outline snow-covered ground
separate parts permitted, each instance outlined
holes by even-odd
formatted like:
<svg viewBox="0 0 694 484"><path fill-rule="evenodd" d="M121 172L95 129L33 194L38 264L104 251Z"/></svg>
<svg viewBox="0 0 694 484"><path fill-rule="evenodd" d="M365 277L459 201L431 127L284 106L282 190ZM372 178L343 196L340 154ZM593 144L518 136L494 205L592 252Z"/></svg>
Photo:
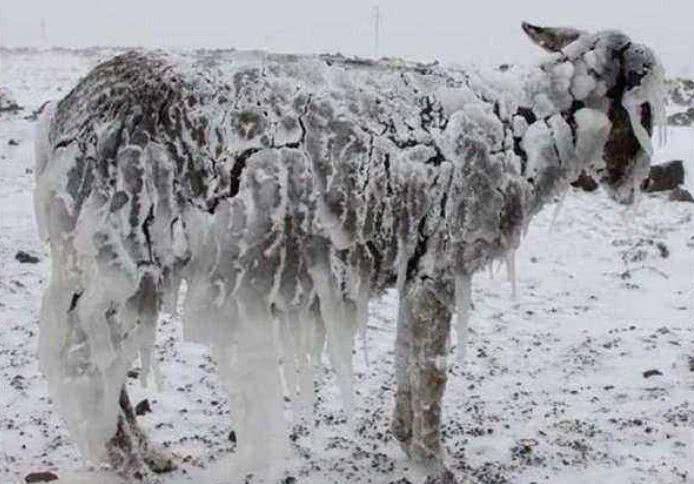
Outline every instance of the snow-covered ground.
<svg viewBox="0 0 694 484"><path fill-rule="evenodd" d="M444 432L449 467L462 482L643 483L694 482L694 204L670 202L665 195L646 195L635 210L625 211L600 192L570 192L551 230L552 206L536 218L517 256L519 295L514 301L504 269L474 277L474 304L466 369L452 363L446 398ZM27 472L50 469L62 477L61 482L89 482L107 483L106 477L85 466L52 404L36 360L38 305L49 268L46 250L37 237L32 208L34 121L23 119L46 100L64 95L87 70L111 51L0 52L0 82L25 109L17 114L0 114L0 483L22 482ZM345 421L330 371L322 375L314 424L311 429L295 428L291 436L294 453L290 461L278 464L285 482L318 483L336 482L417 483L424 481L408 464L388 430L392 404L392 367L397 299L391 292L370 306L368 340L370 364L357 351L357 412L350 427ZM180 468L163 482L245 482L217 463L233 456L234 415L206 348L182 341L179 318L165 314L160 323L156 351L161 377L159 387L142 388L135 378L128 383L134 403L147 398L153 412L138 418L151 437L177 456ZM694 192L694 128L672 128L668 144L657 152L655 162L684 158L689 190ZM14 256L20 249L41 259L37 264L19 263Z"/></svg>

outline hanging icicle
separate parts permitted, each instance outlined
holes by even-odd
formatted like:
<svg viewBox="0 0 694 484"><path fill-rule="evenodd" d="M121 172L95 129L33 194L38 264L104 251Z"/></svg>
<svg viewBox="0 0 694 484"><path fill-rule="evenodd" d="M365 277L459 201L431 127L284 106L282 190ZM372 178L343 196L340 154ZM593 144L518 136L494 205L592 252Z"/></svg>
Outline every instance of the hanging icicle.
<svg viewBox="0 0 694 484"><path fill-rule="evenodd" d="M506 255L507 276L512 288L512 297L515 301L518 295L517 286L516 260L516 249L511 249Z"/></svg>
<svg viewBox="0 0 694 484"><path fill-rule="evenodd" d="M472 275L465 273L460 273L455 276L455 302L457 314L456 319L457 347L457 359L460 366L464 368L468 335L468 327L472 303Z"/></svg>

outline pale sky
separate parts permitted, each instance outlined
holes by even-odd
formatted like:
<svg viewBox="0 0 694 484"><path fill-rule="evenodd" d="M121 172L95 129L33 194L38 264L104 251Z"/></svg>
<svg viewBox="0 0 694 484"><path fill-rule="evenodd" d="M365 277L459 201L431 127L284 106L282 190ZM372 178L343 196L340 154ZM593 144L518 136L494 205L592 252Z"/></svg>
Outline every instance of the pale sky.
<svg viewBox="0 0 694 484"><path fill-rule="evenodd" d="M65 46L114 45L161 47L216 47L261 48L283 52L337 52L367 56L374 54L373 6L378 4L381 12L380 45L379 54L426 60L440 59L445 62L525 63L533 61L540 53L524 37L520 29L522 19L541 24L568 25L588 30L621 29L636 40L647 44L660 55L670 75L694 74L694 0L645 1L641 0L481 0L472 2L463 0L318 0L271 1L267 0L194 0L181 2L172 0L2 0L0 4L0 45L41 45L41 18L45 19L47 44Z"/></svg>

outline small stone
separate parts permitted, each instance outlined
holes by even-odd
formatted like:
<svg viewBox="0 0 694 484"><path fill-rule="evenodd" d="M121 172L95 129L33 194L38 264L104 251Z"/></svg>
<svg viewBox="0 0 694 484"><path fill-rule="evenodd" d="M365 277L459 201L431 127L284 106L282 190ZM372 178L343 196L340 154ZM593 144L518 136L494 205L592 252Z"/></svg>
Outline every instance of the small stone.
<svg viewBox="0 0 694 484"><path fill-rule="evenodd" d="M672 201L694 203L694 196L687 190L681 187L675 187L670 193L668 199Z"/></svg>
<svg viewBox="0 0 694 484"><path fill-rule="evenodd" d="M673 160L673 161L651 166L648 177L642 182L641 189L646 192L654 192L671 190L676 188L684 182L685 174L683 160Z"/></svg>
<svg viewBox="0 0 694 484"><path fill-rule="evenodd" d="M26 385L24 377L20 375L15 375L10 382L10 386L20 391L25 389Z"/></svg>
<svg viewBox="0 0 694 484"><path fill-rule="evenodd" d="M664 258L668 258L670 254L670 252L667 246L662 242L656 242L655 246L658 250L661 257Z"/></svg>
<svg viewBox="0 0 694 484"><path fill-rule="evenodd" d="M25 482L27 483L48 482L53 481L58 479L58 476L52 472L48 471L43 471L39 472L34 472L30 473L25 476Z"/></svg>
<svg viewBox="0 0 694 484"><path fill-rule="evenodd" d="M21 263L26 263L35 264L39 262L40 260L39 258L19 249L15 256L15 259Z"/></svg>
<svg viewBox="0 0 694 484"><path fill-rule="evenodd" d="M140 374L140 370L138 369L132 369L127 372L127 377L133 379L138 379Z"/></svg>
<svg viewBox="0 0 694 484"><path fill-rule="evenodd" d="M229 441L235 444L237 443L237 439L236 434L234 430L233 430L231 431L230 432L228 438Z"/></svg>
<svg viewBox="0 0 694 484"><path fill-rule="evenodd" d="M136 415L141 416L152 412L150 404L148 399L145 399L141 401L136 405L135 410Z"/></svg>
<svg viewBox="0 0 694 484"><path fill-rule="evenodd" d="M19 145L19 141L18 141L13 138L11 138L10 140L9 138L8 145L11 146L17 146Z"/></svg>
<svg viewBox="0 0 694 484"><path fill-rule="evenodd" d="M649 378L655 376L662 376L662 372L656 369L652 369L643 372L643 377L645 378Z"/></svg>

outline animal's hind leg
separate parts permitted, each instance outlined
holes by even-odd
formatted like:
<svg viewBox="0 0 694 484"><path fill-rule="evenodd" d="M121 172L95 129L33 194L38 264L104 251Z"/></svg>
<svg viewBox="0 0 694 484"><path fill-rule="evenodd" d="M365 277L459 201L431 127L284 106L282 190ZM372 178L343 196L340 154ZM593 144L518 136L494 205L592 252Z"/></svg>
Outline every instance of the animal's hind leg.
<svg viewBox="0 0 694 484"><path fill-rule="evenodd" d="M153 472L158 473L168 472L175 468L173 460L151 444L147 436L138 425L125 385L122 386L119 398L119 412L116 432L106 445L109 462L113 468L124 474L136 476L146 467ZM123 316L128 320L137 321L136 331L148 332L147 338L153 339L158 316L160 302L155 280L153 274L145 273L136 292L126 303ZM148 351L143 351L141 355L143 366L147 366Z"/></svg>
<svg viewBox="0 0 694 484"><path fill-rule="evenodd" d="M414 460L437 467L442 463L443 456L440 438L442 400L447 379L446 361L451 315L449 307L440 297L447 291L436 286L431 279L419 279L406 284L401 298L401 307L399 316L396 355L396 381L397 385L393 431L406 453Z"/></svg>
<svg viewBox="0 0 694 484"><path fill-rule="evenodd" d="M409 313L409 302L402 292L400 300L395 347L395 376L396 384L394 413L391 428L394 435L408 455L412 438L412 390L409 375L412 350L412 336L411 318L405 316Z"/></svg>
<svg viewBox="0 0 694 484"><path fill-rule="evenodd" d="M115 434L106 445L109 462L113 469L127 476L140 479L144 477L142 471L146 467L154 473L162 473L171 471L176 467L171 458L152 446L146 435L137 424L135 415L125 386L123 386L119 398L120 413L118 417L117 429Z"/></svg>

